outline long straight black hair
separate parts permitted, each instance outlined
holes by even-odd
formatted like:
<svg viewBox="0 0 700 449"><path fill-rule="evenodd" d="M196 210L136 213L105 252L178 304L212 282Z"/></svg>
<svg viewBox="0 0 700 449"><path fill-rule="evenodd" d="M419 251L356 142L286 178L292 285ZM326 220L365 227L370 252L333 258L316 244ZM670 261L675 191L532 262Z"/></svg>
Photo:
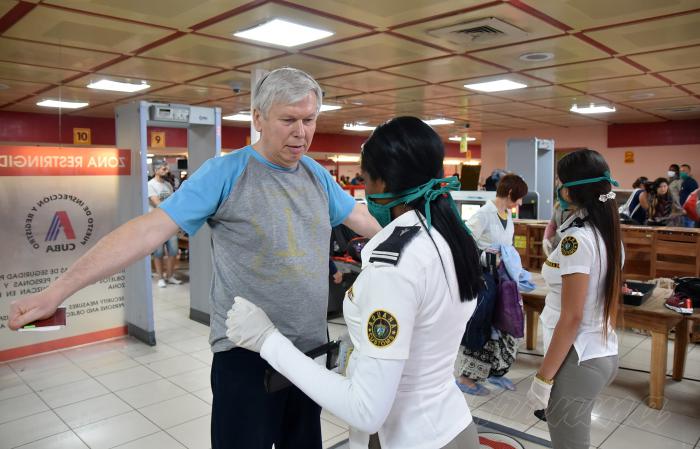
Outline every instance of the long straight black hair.
<svg viewBox="0 0 700 449"><path fill-rule="evenodd" d="M386 184L386 192L399 192L425 184L432 179L444 177L443 167L444 147L440 138L431 127L418 118L405 116L395 118L377 127L363 146L361 162L361 169L374 181L382 180ZM468 234L461 220L451 206L449 194L444 194L430 203L431 223L448 243L452 254L462 302L474 299L483 287L483 281L477 246L473 238ZM425 199L421 197L407 204L411 208L423 212L425 205Z"/></svg>
<svg viewBox="0 0 700 449"><path fill-rule="evenodd" d="M587 212L587 220L598 232L603 241L606 251L607 268L605 273L604 326L604 335L607 335L607 323L616 324L621 284L621 257L622 251L621 244L620 221L617 206L615 200L600 201L600 196L609 193L612 188L610 181L604 180L588 184L568 187L569 196L573 205L583 209ZM564 183L591 178L603 177L609 170L609 166L603 157L598 152L588 149L582 149L565 155L558 163L557 170L560 181Z"/></svg>

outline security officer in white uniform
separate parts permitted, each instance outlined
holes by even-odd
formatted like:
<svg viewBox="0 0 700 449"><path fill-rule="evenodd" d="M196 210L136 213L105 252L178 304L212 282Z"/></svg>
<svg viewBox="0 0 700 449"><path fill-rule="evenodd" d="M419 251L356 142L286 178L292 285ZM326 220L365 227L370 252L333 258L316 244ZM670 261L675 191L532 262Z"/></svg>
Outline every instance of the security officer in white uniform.
<svg viewBox="0 0 700 449"><path fill-rule="evenodd" d="M444 150L440 139L428 125L413 117L398 117L377 128L363 147L362 166L370 212L384 228L369 241L362 252L362 271L344 299L344 314L353 348L344 376L327 370L297 350L270 322L262 310L243 298L237 298L229 314L227 335L238 345L258 352L272 366L323 407L350 425L350 448L357 449L379 446L383 449L479 449L478 436L466 400L454 383L453 370L458 346L468 320L476 305L475 297L482 284L476 245L464 227L448 192L460 188L456 178L441 178Z"/></svg>
<svg viewBox="0 0 700 449"><path fill-rule="evenodd" d="M619 218L611 186L618 184L610 177L608 165L599 153L591 150L579 150L566 156L559 162L558 173L562 184L558 190L560 205L566 210L570 204L575 212L558 229L560 243L547 258L542 268L542 275L549 288L544 309L540 316L543 333L545 356L527 395L535 409L545 409L553 449L588 449L590 442L591 413L597 395L614 379L618 364L618 342L614 327L619 297L620 273L624 255L620 239Z"/></svg>

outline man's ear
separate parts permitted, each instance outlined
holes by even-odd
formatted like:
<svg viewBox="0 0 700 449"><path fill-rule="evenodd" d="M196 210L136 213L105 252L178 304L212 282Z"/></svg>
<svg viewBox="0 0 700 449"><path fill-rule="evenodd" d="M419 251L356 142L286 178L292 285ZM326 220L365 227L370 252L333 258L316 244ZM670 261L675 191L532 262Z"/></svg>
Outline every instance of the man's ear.
<svg viewBox="0 0 700 449"><path fill-rule="evenodd" d="M262 114L256 109L253 110L252 118L254 127L257 132L261 133L262 131L262 119L263 121Z"/></svg>

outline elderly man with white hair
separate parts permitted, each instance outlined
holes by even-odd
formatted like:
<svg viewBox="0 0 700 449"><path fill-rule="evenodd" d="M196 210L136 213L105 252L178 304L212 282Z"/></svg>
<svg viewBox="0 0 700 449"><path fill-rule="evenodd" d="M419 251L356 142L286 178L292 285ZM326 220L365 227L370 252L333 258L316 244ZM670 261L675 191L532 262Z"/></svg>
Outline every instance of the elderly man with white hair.
<svg viewBox="0 0 700 449"><path fill-rule="evenodd" d="M294 386L269 394L263 388L267 364L257 353L236 347L227 339L225 320L235 296L251 298L267 313L274 325L303 352L326 343L326 322L329 240L331 227L343 223L359 234L371 237L381 228L367 210L341 189L325 169L305 155L311 144L322 99L321 89L313 78L300 70L283 68L270 72L257 83L253 100L253 124L262 136L258 142L227 155L208 160L171 196L156 209L121 226L100 241L47 289L38 294L20 299L11 305L10 325L14 330L36 319L50 316L65 299L76 291L117 271L150 253L180 228L193 235L206 221L212 230L213 276L210 296L211 322L210 342L214 355L211 373L212 398L212 449L268 449L274 444L276 449L321 448L320 407Z"/></svg>

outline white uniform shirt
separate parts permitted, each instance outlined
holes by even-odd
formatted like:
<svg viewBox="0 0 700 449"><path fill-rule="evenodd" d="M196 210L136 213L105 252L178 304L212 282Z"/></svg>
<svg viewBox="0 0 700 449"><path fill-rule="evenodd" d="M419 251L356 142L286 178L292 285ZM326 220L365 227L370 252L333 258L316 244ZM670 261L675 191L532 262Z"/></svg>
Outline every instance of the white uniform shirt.
<svg viewBox="0 0 700 449"><path fill-rule="evenodd" d="M545 306L540 318L543 329L544 348L546 352L550 344L554 329L560 317L562 306L562 276L574 273L584 273L589 275L588 289L585 300L582 320L574 344L580 362L595 358L618 355L618 338L612 326L608 326L608 334L606 342L603 332L605 285L605 275L607 267L606 250L605 244L599 234L588 222L582 227L570 226L574 219L583 216L582 212L577 212L567 219L557 231L561 239L559 244L546 260L542 268L542 275L549 288L545 301Z"/></svg>
<svg viewBox="0 0 700 449"><path fill-rule="evenodd" d="M154 176L147 184L148 190L148 198L155 196L162 202L166 199L173 194L173 189L170 183L166 181L159 182ZM155 209L149 199L149 211Z"/></svg>
<svg viewBox="0 0 700 449"><path fill-rule="evenodd" d="M498 248L501 245L513 245L514 227L513 222L509 212L505 229L498 215L498 210L493 201L489 201L470 217L467 224L478 247L482 251L493 246Z"/></svg>
<svg viewBox="0 0 700 449"><path fill-rule="evenodd" d="M416 212L409 212L400 216L369 241L362 252L363 270L346 296L344 303L344 316L354 348L348 368L348 376L353 376L353 359L361 354L378 359L401 359L406 361L392 408L378 434L383 449L423 449L443 447L471 423L472 419L467 403L454 381L453 369L460 342L468 320L476 308L476 300L460 302L459 288L449 246L439 233L433 228L431 234L440 251L440 256L428 235L423 228L402 250L398 265L369 261L375 248L389 237L397 226L420 226ZM351 429L350 448L366 448L368 435ZM371 329L378 324L386 338L378 339Z"/></svg>

